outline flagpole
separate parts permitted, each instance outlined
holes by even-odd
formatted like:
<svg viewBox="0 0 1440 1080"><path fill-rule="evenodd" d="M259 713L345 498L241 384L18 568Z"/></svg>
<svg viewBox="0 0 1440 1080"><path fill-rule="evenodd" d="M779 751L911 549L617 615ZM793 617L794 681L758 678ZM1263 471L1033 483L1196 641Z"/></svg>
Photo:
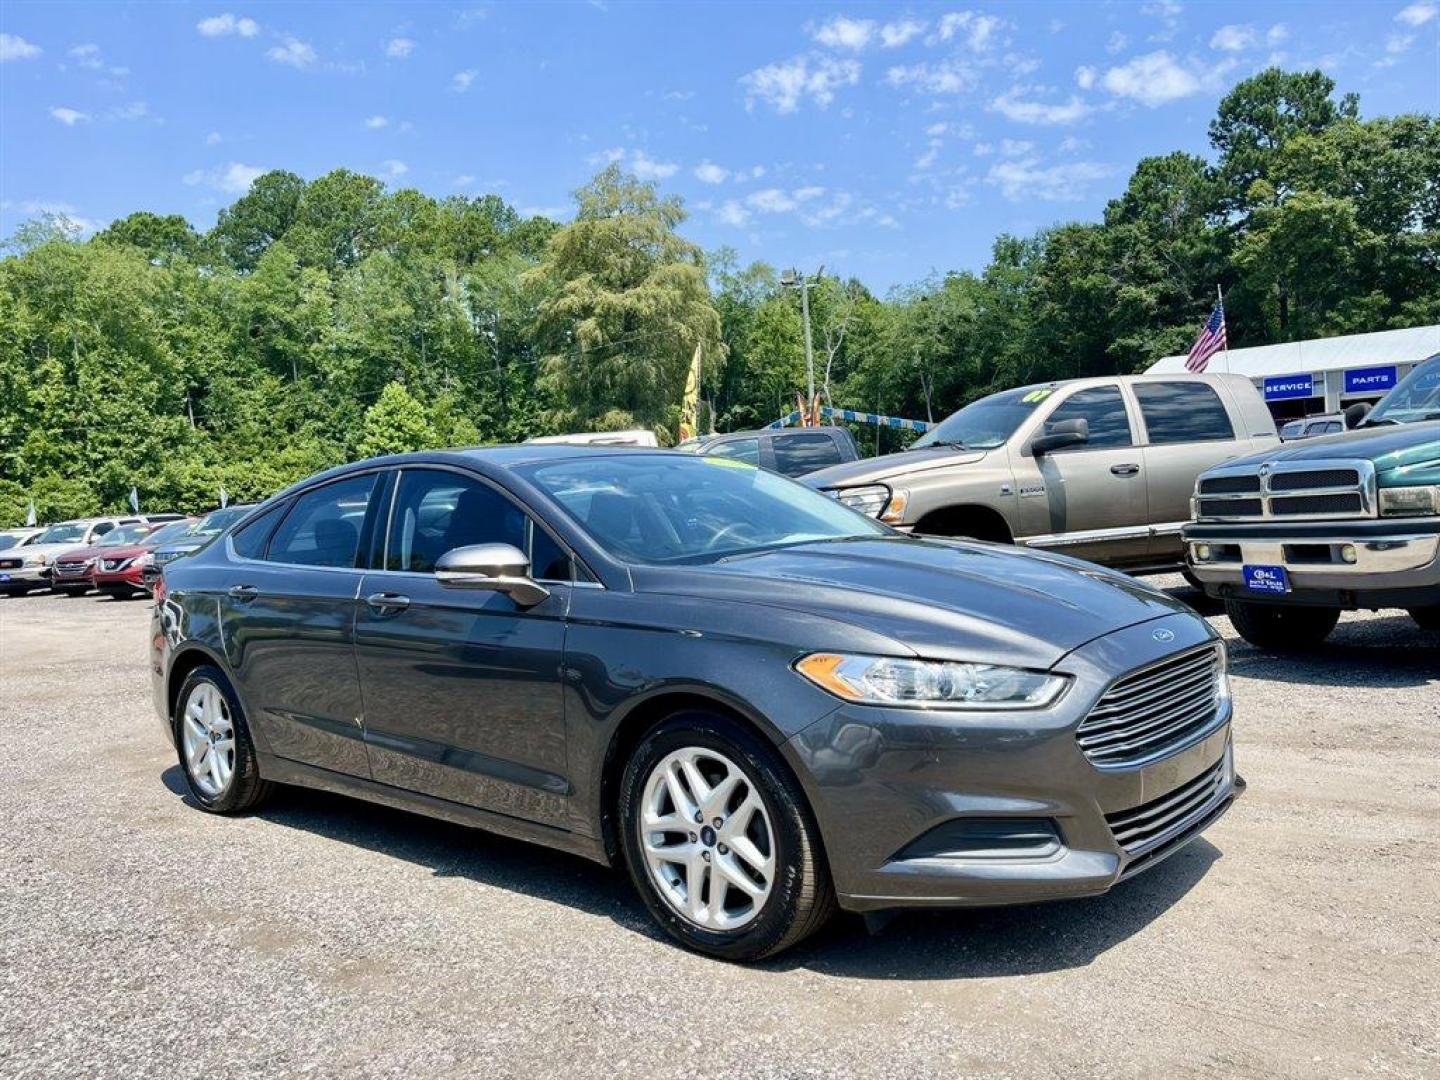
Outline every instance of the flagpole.
<svg viewBox="0 0 1440 1080"><path fill-rule="evenodd" d="M1225 318L1223 306L1223 292L1220 284L1217 282L1217 303L1221 310L1222 316L1222 323L1225 327L1225 344L1222 350L1224 354L1224 358L1226 373L1231 373L1228 357L1228 324L1223 322Z"/></svg>

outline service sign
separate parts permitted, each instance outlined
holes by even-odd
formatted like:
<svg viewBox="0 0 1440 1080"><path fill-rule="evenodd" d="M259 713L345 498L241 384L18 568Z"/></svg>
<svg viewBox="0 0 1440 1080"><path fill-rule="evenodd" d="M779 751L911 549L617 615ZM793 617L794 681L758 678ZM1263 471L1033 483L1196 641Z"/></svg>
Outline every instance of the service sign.
<svg viewBox="0 0 1440 1080"><path fill-rule="evenodd" d="M1315 386L1312 374L1271 377L1264 378L1263 394L1266 400L1279 400L1315 397Z"/></svg>
<svg viewBox="0 0 1440 1080"><path fill-rule="evenodd" d="M1349 394L1376 394L1385 392L1394 386L1397 380L1397 370L1394 365L1348 370L1344 372L1344 393Z"/></svg>

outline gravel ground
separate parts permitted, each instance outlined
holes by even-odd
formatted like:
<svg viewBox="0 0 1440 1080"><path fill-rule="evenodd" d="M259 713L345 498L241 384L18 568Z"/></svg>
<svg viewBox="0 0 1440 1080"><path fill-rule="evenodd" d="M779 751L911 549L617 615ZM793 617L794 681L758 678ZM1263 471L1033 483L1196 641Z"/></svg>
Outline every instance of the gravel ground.
<svg viewBox="0 0 1440 1080"><path fill-rule="evenodd" d="M1234 641L1228 622L1207 610L1233 646L1237 757L1250 794L1202 840L1103 898L1022 909L903 915L875 937L850 917L776 961L746 970L685 953L658 937L624 879L581 860L347 799L290 790L257 816L222 820L191 808L151 707L145 663L146 603L40 596L0 600L0 803L7 829L0 870L0 1076L179 1074L715 1076L1440 1076L1440 641L1398 615L1347 615L1326 649L1310 658L1274 659ZM1202 602L1176 579L1163 580L1181 596Z"/></svg>

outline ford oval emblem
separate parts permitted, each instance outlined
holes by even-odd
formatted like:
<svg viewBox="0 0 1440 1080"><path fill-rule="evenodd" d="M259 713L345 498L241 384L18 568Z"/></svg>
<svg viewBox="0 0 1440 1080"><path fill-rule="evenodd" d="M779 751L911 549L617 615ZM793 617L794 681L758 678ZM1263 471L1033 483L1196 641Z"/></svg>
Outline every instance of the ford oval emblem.
<svg viewBox="0 0 1440 1080"><path fill-rule="evenodd" d="M1175 634L1172 630L1164 628L1153 630L1152 636L1155 641L1164 643L1173 641L1175 638Z"/></svg>

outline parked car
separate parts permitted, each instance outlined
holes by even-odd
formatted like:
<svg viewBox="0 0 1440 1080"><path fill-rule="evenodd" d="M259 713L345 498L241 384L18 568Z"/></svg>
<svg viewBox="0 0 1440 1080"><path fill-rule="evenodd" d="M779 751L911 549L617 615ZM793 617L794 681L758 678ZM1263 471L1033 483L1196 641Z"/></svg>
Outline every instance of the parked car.
<svg viewBox="0 0 1440 1080"><path fill-rule="evenodd" d="M1440 631L1440 357L1439 353L1416 366L1350 431L1239 459L1200 475L1194 492L1193 521L1184 531L1190 571L1209 595L1221 599L1239 635L1261 648L1292 649L1316 646L1332 632L1342 610L1404 608L1421 627Z"/></svg>
<svg viewBox="0 0 1440 1080"><path fill-rule="evenodd" d="M111 534L95 549L96 559L91 569L91 579L96 589L102 594L122 598L146 592L142 575L144 568L150 564L154 550L171 543L181 542L197 523L197 519L182 518L161 526L131 542L108 542L122 530Z"/></svg>
<svg viewBox="0 0 1440 1080"><path fill-rule="evenodd" d="M1311 416L1287 422L1278 430L1281 441L1293 441L1343 432L1346 428L1344 416L1338 413Z"/></svg>
<svg viewBox="0 0 1440 1080"><path fill-rule="evenodd" d="M141 568L141 583L146 592L152 593L165 565L176 559L189 555L203 546L250 510L254 504L239 504L210 511L183 533L174 539L151 549L150 558Z"/></svg>
<svg viewBox="0 0 1440 1080"><path fill-rule="evenodd" d="M215 813L253 808L276 782L314 786L493 830L626 867L657 923L682 944L721 957L747 961L779 952L818 928L835 905L851 910L1014 903L1095 895L1166 858L1218 818L1244 786L1233 767L1225 650L1209 623L1177 600L1129 577L1053 554L904 535L784 477L737 462L666 452L531 445L402 455L345 466L311 478L263 504L217 541L164 569L151 636L155 704L196 804Z"/></svg>
<svg viewBox="0 0 1440 1080"><path fill-rule="evenodd" d="M634 446L652 448L658 447L658 441L653 431L642 429L607 432L588 432L532 437L525 441L530 444L562 444L608 446Z"/></svg>
<svg viewBox="0 0 1440 1080"><path fill-rule="evenodd" d="M858 459L859 454L852 436L844 428L827 426L790 429L768 429L702 436L682 442L675 449L691 453L735 459L795 478L827 467Z"/></svg>
<svg viewBox="0 0 1440 1080"><path fill-rule="evenodd" d="M37 536L32 537L21 549L0 551L0 593L22 595L34 589L48 587L51 583L53 562L58 557L72 550L89 546L111 531L121 526L137 524L147 519L139 515L97 517L67 521L48 526Z"/></svg>
<svg viewBox="0 0 1440 1080"><path fill-rule="evenodd" d="M0 531L0 551L8 550L25 544L41 534L44 529L37 527L22 527Z"/></svg>
<svg viewBox="0 0 1440 1080"><path fill-rule="evenodd" d="M1184 565L1180 532L1189 515L1189 497L1199 472L1223 460L1278 444L1273 418L1249 379L1236 375L1169 375L1096 378L1023 387L980 398L943 420L906 451L829 468L807 475L806 482L860 511L903 530L937 536L964 537L1050 549L1133 572L1174 569Z"/></svg>
<svg viewBox="0 0 1440 1080"><path fill-rule="evenodd" d="M95 585L94 573L104 554L134 546L163 526L146 522L120 526L108 532L91 546L72 549L56 557L52 562L51 587L53 591L70 595L84 595Z"/></svg>

